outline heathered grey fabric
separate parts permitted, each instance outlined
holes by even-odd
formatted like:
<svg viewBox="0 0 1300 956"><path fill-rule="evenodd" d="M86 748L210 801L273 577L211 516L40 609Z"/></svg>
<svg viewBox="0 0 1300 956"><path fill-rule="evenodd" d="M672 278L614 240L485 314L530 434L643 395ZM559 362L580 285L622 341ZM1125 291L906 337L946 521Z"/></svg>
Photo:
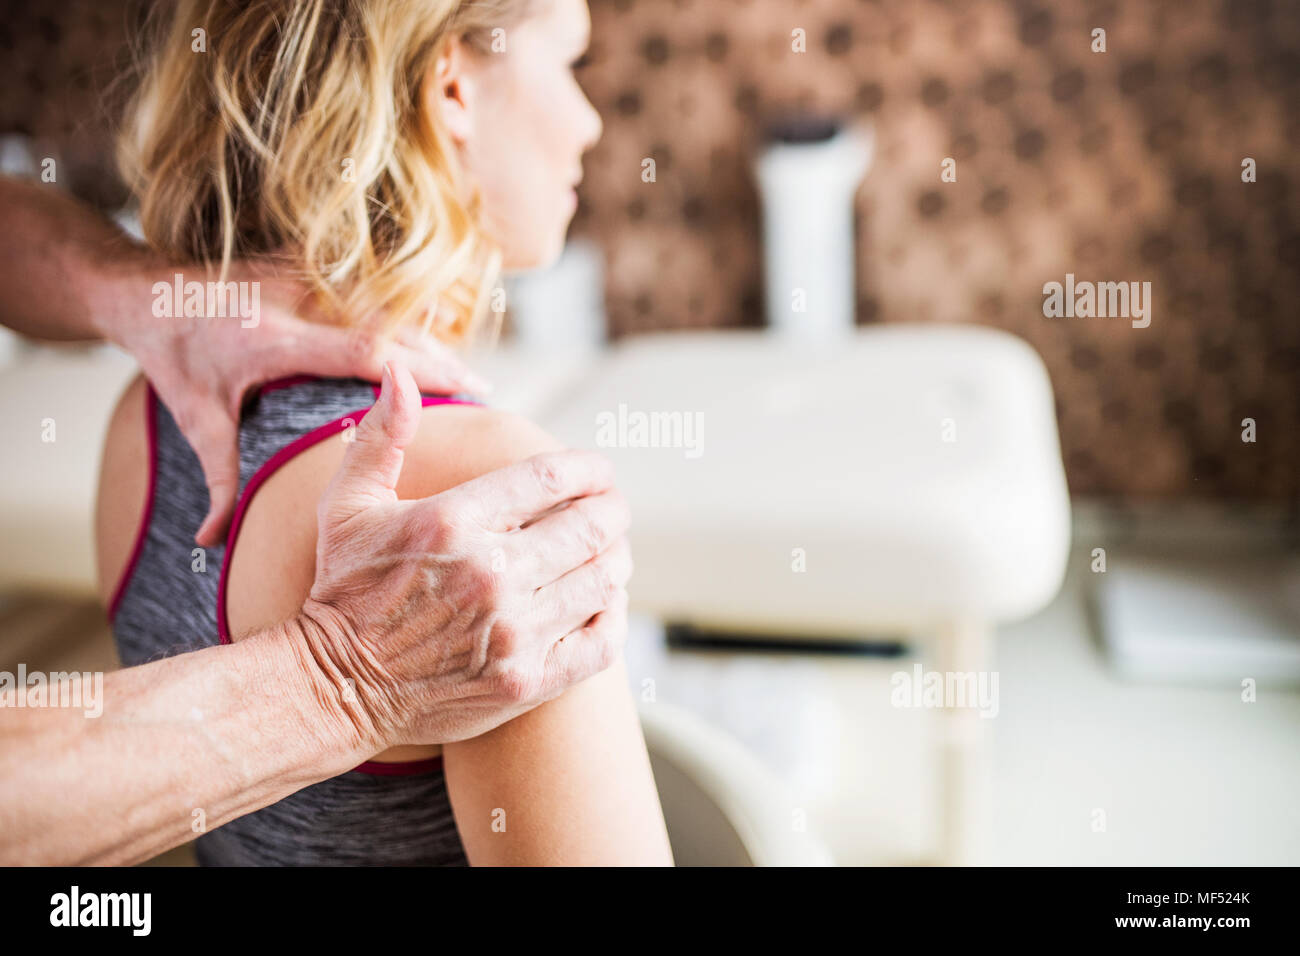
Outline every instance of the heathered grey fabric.
<svg viewBox="0 0 1300 956"><path fill-rule="evenodd" d="M196 854L201 865L468 865L453 817L441 769L405 776L388 776L352 771L300 790L282 801L239 818L196 839ZM143 546L117 607L112 626L124 667L219 644L216 608L219 579L225 548L207 549L205 571L195 571L194 536L207 511L208 497L199 462L164 405L151 398L149 410L155 425L154 495ZM320 426L373 405L373 385L359 381L319 379L277 388L260 395L245 415L240 428L241 492L255 472L283 447Z"/></svg>

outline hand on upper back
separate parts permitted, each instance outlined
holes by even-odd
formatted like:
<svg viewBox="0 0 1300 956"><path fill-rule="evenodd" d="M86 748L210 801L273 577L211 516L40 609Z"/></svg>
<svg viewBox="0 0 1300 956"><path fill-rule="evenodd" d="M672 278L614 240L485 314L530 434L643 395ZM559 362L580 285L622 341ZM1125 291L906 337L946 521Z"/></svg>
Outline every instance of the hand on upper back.
<svg viewBox="0 0 1300 956"><path fill-rule="evenodd" d="M485 391L487 384L467 370L448 348L427 336L409 333L390 343L362 331L342 329L304 319L310 308L305 288L295 280L277 275L268 264L236 263L228 281L258 283L258 310L251 318L153 318L149 303L136 303L133 314L149 318L120 323L111 331L116 342L133 354L198 456L208 485L211 508L195 539L203 547L221 544L238 493L238 427L242 402L248 390L267 381L297 373L377 379L386 360L399 360L412 371L420 388L430 392ZM135 279L151 287L156 280L171 281L173 270L147 269Z"/></svg>
<svg viewBox="0 0 1300 956"><path fill-rule="evenodd" d="M632 569L624 535L630 519L607 460L590 452L548 452L484 475L425 499L399 500L395 488L421 416L415 381L400 368L394 378L386 372L380 399L365 416L319 506L315 583L299 617L310 667L324 693L340 698L340 715L378 751L397 745L442 743L478 736L609 666L625 639L626 585ZM349 681L354 694L340 693Z"/></svg>

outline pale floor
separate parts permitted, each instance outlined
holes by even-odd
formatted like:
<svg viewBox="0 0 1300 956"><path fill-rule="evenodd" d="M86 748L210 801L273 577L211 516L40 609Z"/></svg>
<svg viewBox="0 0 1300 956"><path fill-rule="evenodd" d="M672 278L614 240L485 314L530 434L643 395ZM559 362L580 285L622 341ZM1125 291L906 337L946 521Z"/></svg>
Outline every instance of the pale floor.
<svg viewBox="0 0 1300 956"><path fill-rule="evenodd" d="M1092 630L1085 597L1091 578L1082 549L1056 602L1031 619L999 629L993 666L999 676L999 714L987 723L994 771L993 864L1300 865L1300 817L1293 809L1300 782L1300 692L1261 689L1256 703L1243 704L1239 688L1166 687L1125 683L1112 674ZM890 676L927 657L887 658L665 650L656 624L642 620L635 625L628 658L635 690L694 709L742 739L789 787L841 864L915 864L933 860L937 815L934 711L892 707ZM33 671L110 669L117 663L101 611L94 605L15 597L0 604L0 668L12 671L21 660ZM189 860L188 847L165 857L169 863Z"/></svg>
<svg viewBox="0 0 1300 956"><path fill-rule="evenodd" d="M1300 691L1260 688L1256 702L1244 704L1239 685L1203 688L1130 684L1114 676L1094 635L1085 595L1092 583L1087 553L1077 554L1058 599L1032 618L998 630L992 667L999 675L999 713L984 722L993 766L993 836L988 863L1004 865L1300 865L1300 817L1293 808L1300 789ZM840 864L914 864L932 861L938 849L937 759L934 745L941 718L935 710L892 707L890 675L928 661L923 646L918 654L886 659L671 651L640 652L636 673L654 678L656 693L705 714L743 740L785 781ZM641 621L641 647L651 646L658 629Z"/></svg>

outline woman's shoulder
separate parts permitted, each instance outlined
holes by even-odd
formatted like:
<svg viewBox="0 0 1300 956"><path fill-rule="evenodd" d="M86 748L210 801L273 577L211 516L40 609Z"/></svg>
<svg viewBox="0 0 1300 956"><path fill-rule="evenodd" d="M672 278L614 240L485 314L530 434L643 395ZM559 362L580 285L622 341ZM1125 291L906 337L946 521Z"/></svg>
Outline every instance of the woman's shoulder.
<svg viewBox="0 0 1300 956"><path fill-rule="evenodd" d="M353 433L343 426L282 460L248 498L236 539L237 547L228 551L230 632L236 637L259 625L279 621L302 603L314 577L317 503L342 461ZM416 437L406 449L397 491L399 498L408 499L434 495L497 468L561 446L548 433L524 417L482 405L447 402L447 396L427 396ZM277 588L265 588L265 581L277 581Z"/></svg>
<svg viewBox="0 0 1300 956"><path fill-rule="evenodd" d="M337 431L347 441L350 427L356 425L378 396L378 385L357 379L336 379L296 376L262 385L255 393L244 417L244 444L277 444L297 440L299 449ZM522 416L485 406L466 394L425 394L421 429L409 452L432 472L464 470L480 462L495 463L522 448L543 450L554 446L543 430Z"/></svg>
<svg viewBox="0 0 1300 956"><path fill-rule="evenodd" d="M424 497L519 459L560 447L543 429L523 416L485 405L467 394L423 394L421 423L415 439L407 449L398 497ZM278 423L288 423L290 432L307 432L303 445L337 433L345 447L352 435L352 430L378 398L378 385L357 379L323 379L301 376L261 386L250 423L258 431L276 432ZM314 470L326 469L332 475L342 448L305 465Z"/></svg>
<svg viewBox="0 0 1300 956"><path fill-rule="evenodd" d="M145 422L146 399L150 391L149 383L143 374L137 374L127 385L119 397L110 417L106 434L105 453L113 451L116 444L123 441L129 436L137 432L143 437Z"/></svg>
<svg viewBox="0 0 1300 956"><path fill-rule="evenodd" d="M407 450L402 474L397 491L400 498L424 497L455 486L503 466L561 447L551 435L535 423L520 415L478 404L425 406L415 441Z"/></svg>
<svg viewBox="0 0 1300 956"><path fill-rule="evenodd" d="M101 598L107 607L120 585L147 504L150 470L147 406L148 384L142 374L128 384L111 414L102 450L95 510L95 527L97 580Z"/></svg>

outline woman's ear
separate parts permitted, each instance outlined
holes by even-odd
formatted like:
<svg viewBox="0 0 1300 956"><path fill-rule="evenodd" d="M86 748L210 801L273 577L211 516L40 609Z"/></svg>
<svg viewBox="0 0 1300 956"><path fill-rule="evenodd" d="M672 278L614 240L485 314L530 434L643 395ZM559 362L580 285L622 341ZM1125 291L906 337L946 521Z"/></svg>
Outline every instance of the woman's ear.
<svg viewBox="0 0 1300 956"><path fill-rule="evenodd" d="M443 53L439 55L426 83L424 95L431 115L438 117L455 142L462 144L469 139L472 127L469 111L473 82L466 74L467 56L459 37L451 37L446 44Z"/></svg>

